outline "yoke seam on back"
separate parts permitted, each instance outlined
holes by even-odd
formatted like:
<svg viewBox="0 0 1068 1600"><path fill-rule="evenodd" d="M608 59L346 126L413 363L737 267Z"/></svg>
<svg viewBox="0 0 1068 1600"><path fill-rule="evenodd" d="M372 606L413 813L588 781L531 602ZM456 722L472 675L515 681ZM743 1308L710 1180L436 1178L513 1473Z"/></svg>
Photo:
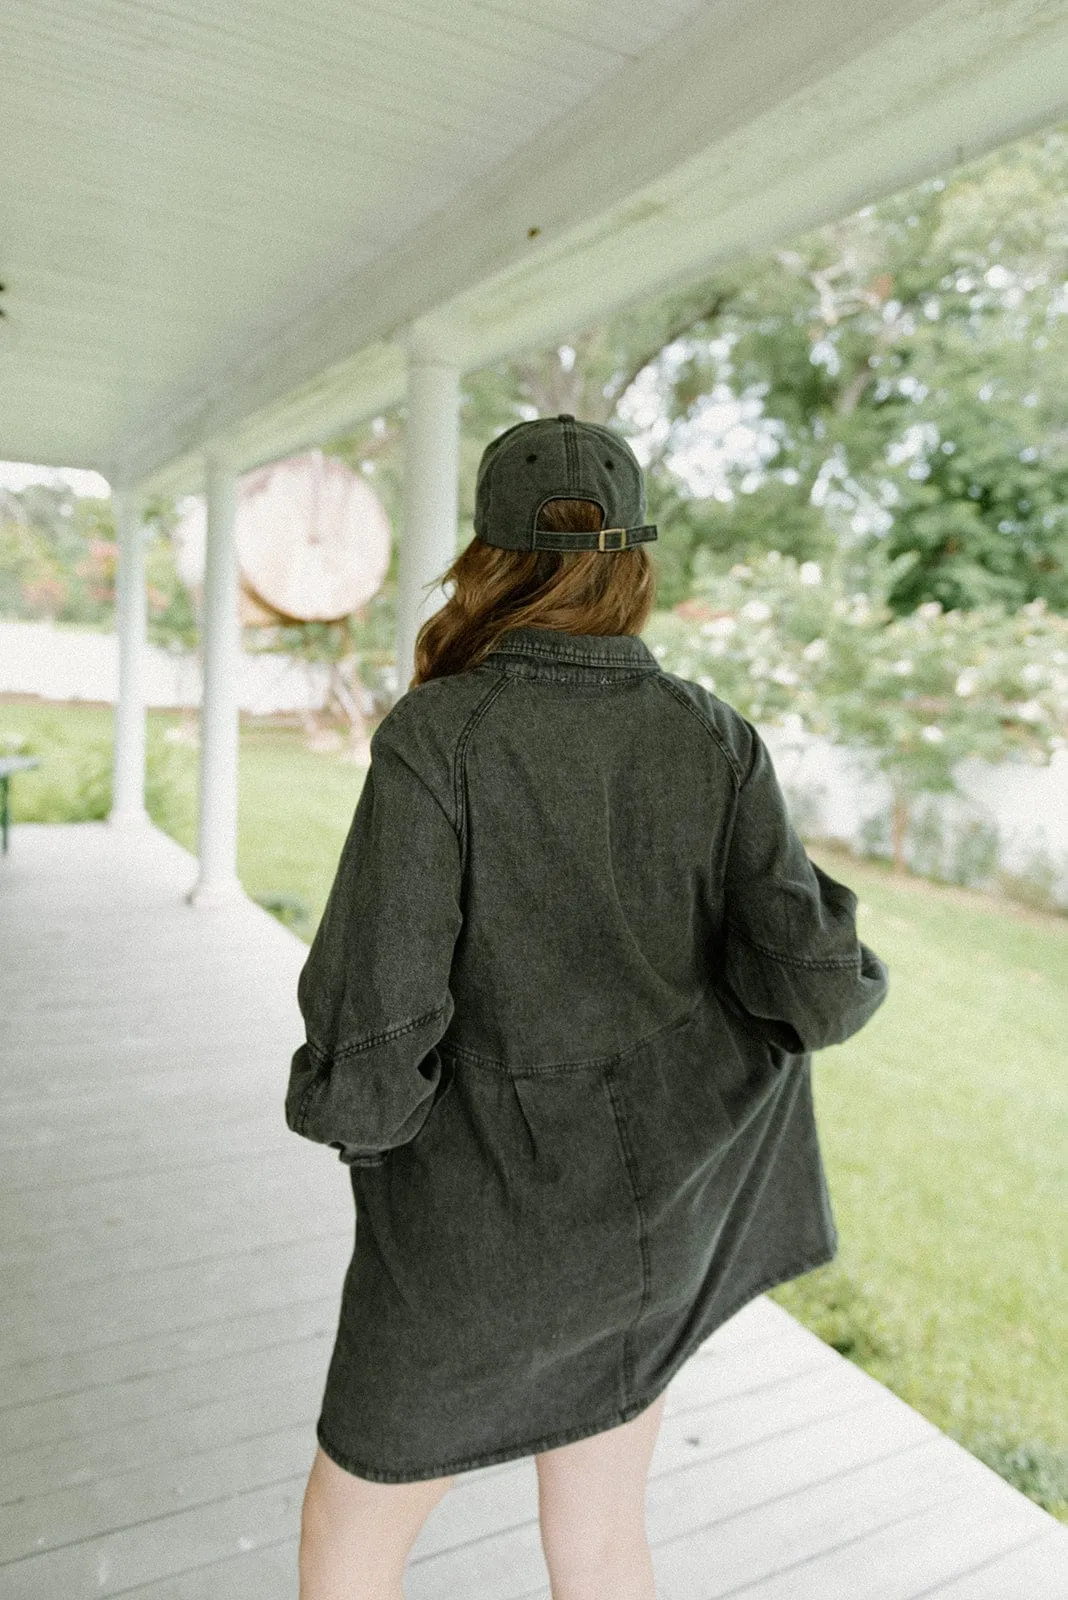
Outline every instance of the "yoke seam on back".
<svg viewBox="0 0 1068 1600"><path fill-rule="evenodd" d="M744 778L744 774L733 753L716 728L682 691L681 692L666 674L661 673L658 680L687 711L692 715L711 737L727 761L739 790Z"/></svg>
<svg viewBox="0 0 1068 1600"><path fill-rule="evenodd" d="M466 869L467 841L466 809L464 803L464 785L466 746L473 728L495 699L504 689L510 680L503 674L490 687L472 711L459 736L454 754L454 795L455 825L460 845L460 870L462 875Z"/></svg>
<svg viewBox="0 0 1068 1600"><path fill-rule="evenodd" d="M514 1066L496 1057L492 1057L459 1043L441 1039L438 1046L441 1054L509 1077L565 1075L572 1072L603 1068L624 1060L661 1036L685 1025L690 1021L707 997L707 992L703 987L687 1009L622 1047L593 1056L541 1065L536 1063Z"/></svg>

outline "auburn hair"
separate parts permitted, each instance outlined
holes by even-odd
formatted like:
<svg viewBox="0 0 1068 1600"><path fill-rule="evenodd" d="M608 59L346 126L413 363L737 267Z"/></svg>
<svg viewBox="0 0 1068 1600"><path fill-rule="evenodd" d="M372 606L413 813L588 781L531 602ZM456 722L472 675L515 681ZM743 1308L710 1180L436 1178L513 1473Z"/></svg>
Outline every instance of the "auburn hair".
<svg viewBox="0 0 1068 1600"><path fill-rule="evenodd" d="M415 670L408 687L478 666L505 630L521 626L539 626L578 634L611 635L640 633L655 603L656 574L644 543L614 551L518 551L488 545L476 534L438 581L453 588L445 604L421 625L415 641ZM537 527L553 531L597 531L602 525L602 511L593 501L559 497L546 503L538 515Z"/></svg>

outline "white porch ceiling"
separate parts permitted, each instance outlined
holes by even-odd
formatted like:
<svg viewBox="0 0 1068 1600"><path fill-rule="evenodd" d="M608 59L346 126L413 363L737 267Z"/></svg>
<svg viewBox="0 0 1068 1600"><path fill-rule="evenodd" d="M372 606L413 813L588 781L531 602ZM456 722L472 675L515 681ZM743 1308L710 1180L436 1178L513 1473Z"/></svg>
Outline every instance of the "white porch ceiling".
<svg viewBox="0 0 1068 1600"><path fill-rule="evenodd" d="M1068 4L1042 0L588 0L300 0L0 0L4 150L0 174L0 457L99 469L114 481L176 491L200 488L204 448L218 449L242 468L301 447L404 396L406 330L470 368L564 333L657 287L676 283L1068 114Z"/></svg>

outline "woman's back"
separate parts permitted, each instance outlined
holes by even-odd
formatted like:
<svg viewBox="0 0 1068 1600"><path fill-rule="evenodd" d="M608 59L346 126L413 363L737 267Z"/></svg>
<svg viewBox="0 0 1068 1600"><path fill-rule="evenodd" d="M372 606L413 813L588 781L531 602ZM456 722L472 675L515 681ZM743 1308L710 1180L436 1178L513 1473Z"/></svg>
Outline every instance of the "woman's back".
<svg viewBox="0 0 1068 1600"><path fill-rule="evenodd" d="M886 996L887 969L855 936L855 895L810 862L790 822L767 750L749 721L702 687L664 671L637 635L579 635L546 628L511 628L475 668L422 683L403 696L373 735L371 768L299 989L309 1040L294 1056L286 1119L297 1132L335 1146L350 1165L360 1221L318 1433L323 1448L350 1471L394 1480L444 1474L551 1448L637 1416L710 1332L756 1293L833 1258L837 1242L811 1105L810 1052L856 1032Z"/></svg>
<svg viewBox="0 0 1068 1600"><path fill-rule="evenodd" d="M467 739L461 775L465 817L464 924L454 955L452 986L457 1005L456 1039L519 1065L609 1055L688 1009L708 975L711 940L720 921L718 867L732 811L735 785L729 758L677 693L644 644L636 637L580 638L522 629L511 632L474 675L492 698Z"/></svg>

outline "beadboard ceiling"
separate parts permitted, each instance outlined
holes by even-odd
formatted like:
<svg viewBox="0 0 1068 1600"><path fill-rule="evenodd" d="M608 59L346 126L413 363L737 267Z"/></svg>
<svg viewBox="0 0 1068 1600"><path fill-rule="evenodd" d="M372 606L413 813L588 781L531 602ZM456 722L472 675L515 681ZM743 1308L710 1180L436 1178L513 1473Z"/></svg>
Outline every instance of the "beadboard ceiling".
<svg viewBox="0 0 1068 1600"><path fill-rule="evenodd" d="M536 0L34 0L1 0L0 138L0 458L98 469L118 483L181 491L199 488L206 448L244 468L304 446L403 397L406 338L471 368L577 329L599 315L1068 115L1068 4L1028 0Z"/></svg>

